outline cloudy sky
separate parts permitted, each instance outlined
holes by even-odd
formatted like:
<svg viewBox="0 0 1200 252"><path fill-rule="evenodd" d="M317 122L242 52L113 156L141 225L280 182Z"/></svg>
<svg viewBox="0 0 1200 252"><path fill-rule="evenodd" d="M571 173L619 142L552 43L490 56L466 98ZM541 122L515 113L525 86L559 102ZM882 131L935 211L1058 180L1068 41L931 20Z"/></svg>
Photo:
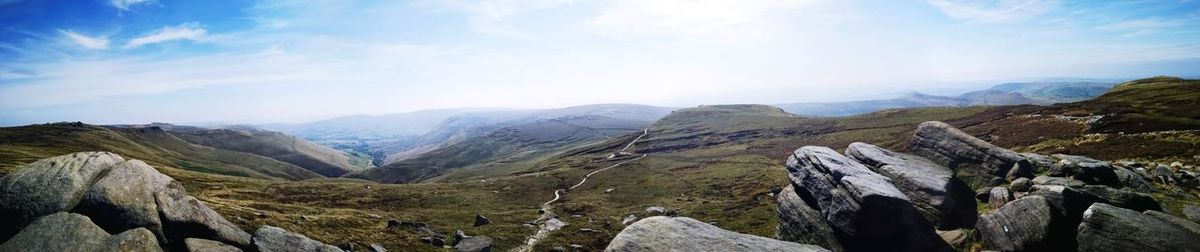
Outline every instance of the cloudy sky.
<svg viewBox="0 0 1200 252"><path fill-rule="evenodd" d="M1004 81L1052 78L1133 78L1157 75L1200 76L1200 1L911 0L645 0L322 1L0 0L0 126L57 121L82 121L91 123L200 122L252 123L305 121L349 114L382 114L434 108L469 107L537 108L613 102L676 106L724 103L770 103L878 98L909 91L958 92Z"/></svg>

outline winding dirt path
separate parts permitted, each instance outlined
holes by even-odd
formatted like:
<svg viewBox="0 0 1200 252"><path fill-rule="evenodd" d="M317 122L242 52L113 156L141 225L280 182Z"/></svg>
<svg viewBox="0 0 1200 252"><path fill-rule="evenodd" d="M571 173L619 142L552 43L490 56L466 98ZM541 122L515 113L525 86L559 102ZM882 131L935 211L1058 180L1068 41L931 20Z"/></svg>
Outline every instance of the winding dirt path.
<svg viewBox="0 0 1200 252"><path fill-rule="evenodd" d="M518 252L530 252L536 244L548 236L553 232L567 225L567 223L559 220L556 215L552 212L553 208L552 204L560 200L563 193L576 188L584 184L593 175L618 166L645 158L648 154L643 154L638 157L620 162L591 172L585 175L577 184L565 189L558 189L554 191L554 198L542 204L541 215L532 223L541 223L537 232L527 238L526 243L512 250ZM643 130L643 133L633 140L629 142L626 146L608 157L608 159L614 158L632 147L632 145L648 134L648 128Z"/></svg>

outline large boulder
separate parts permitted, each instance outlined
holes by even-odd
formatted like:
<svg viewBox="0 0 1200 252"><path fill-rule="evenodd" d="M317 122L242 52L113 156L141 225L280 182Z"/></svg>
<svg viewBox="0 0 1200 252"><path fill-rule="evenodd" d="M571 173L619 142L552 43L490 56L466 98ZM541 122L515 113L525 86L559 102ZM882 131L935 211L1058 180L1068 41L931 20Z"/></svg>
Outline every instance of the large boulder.
<svg viewBox="0 0 1200 252"><path fill-rule="evenodd" d="M1111 188L1106 186L1094 185L1091 185L1080 188L1081 190L1104 199L1104 203L1137 211L1148 211L1146 210L1162 211L1161 205L1152 197L1144 194Z"/></svg>
<svg viewBox="0 0 1200 252"><path fill-rule="evenodd" d="M263 226L254 233L253 240L253 246L260 252L288 251L307 252L341 252L342 250L334 246L323 243L309 238L303 235L290 232L280 228L271 226Z"/></svg>
<svg viewBox="0 0 1200 252"><path fill-rule="evenodd" d="M492 239L486 236L472 236L463 239L454 246L455 251L460 252L488 252L492 251Z"/></svg>
<svg viewBox="0 0 1200 252"><path fill-rule="evenodd" d="M1122 187L1141 192L1149 193L1157 191L1152 184L1148 176L1120 166L1114 166L1114 170L1122 186Z"/></svg>
<svg viewBox="0 0 1200 252"><path fill-rule="evenodd" d="M780 222L778 229L778 238L782 240L804 244L818 245L836 252L844 251L837 239L832 229L826 222L821 212L811 208L797 195L793 186L790 184L780 191L776 198L778 203L777 212Z"/></svg>
<svg viewBox="0 0 1200 252"><path fill-rule="evenodd" d="M1045 198L1038 196L1029 196L1010 202L994 212L983 214L976 225L976 231L986 250L1013 251L1052 251L1069 246L1069 244L1058 244L1063 237L1055 237L1052 224L1055 220L1055 215L1049 203ZM1069 239L1074 237L1068 236L1064 239Z"/></svg>
<svg viewBox="0 0 1200 252"><path fill-rule="evenodd" d="M627 227L615 236L605 250L610 252L655 251L829 251L819 246L800 244L728 231L694 219L683 217L654 216L640 220Z"/></svg>
<svg viewBox="0 0 1200 252"><path fill-rule="evenodd" d="M1059 159L1059 166L1070 175L1073 175L1074 179L1081 181L1088 184L1096 185L1121 186L1121 181L1116 173L1115 169L1110 163L1081 156L1059 154L1055 154L1054 157Z"/></svg>
<svg viewBox="0 0 1200 252"><path fill-rule="evenodd" d="M1036 176L1031 182L1038 185L1049 185L1060 186L1077 187L1081 187L1087 185L1084 182L1067 178L1062 177L1040 176Z"/></svg>
<svg viewBox="0 0 1200 252"><path fill-rule="evenodd" d="M241 252L242 250L236 247L216 241L209 240L193 238L189 238L185 239L186 251L191 252Z"/></svg>
<svg viewBox="0 0 1200 252"><path fill-rule="evenodd" d="M952 170L921 157L895 152L869 144L859 142L851 143L845 151L846 155L866 165L874 171L891 179L894 186L901 190L921 213L940 230L950 230L969 227L975 223L977 216L973 190L959 179L955 178Z"/></svg>
<svg viewBox="0 0 1200 252"><path fill-rule="evenodd" d="M20 167L15 171L0 179L0 217L0 241L6 240L38 217L57 212L69 210L77 204L93 181L108 171L114 165L124 162L122 158L115 154L103 152L80 152L40 160Z"/></svg>
<svg viewBox="0 0 1200 252"><path fill-rule="evenodd" d="M995 178L1003 178L1007 176L1010 169L1014 167L1029 167L1022 170L1032 170L1033 165L1023 156L1016 152L987 143L945 123L933 121L920 124L910 142L908 152L921 156L954 170L956 174L973 188L996 185L990 185Z"/></svg>
<svg viewBox="0 0 1200 252"><path fill-rule="evenodd" d="M806 146L796 150L787 162L787 172L797 194L810 206L822 213L826 221L834 230L846 251L876 251L880 250L903 251L947 251L951 249L934 231L931 224L915 209L907 196L892 184L892 180L871 170L865 166L826 147Z"/></svg>
<svg viewBox="0 0 1200 252"><path fill-rule="evenodd" d="M41 217L34 221L6 242L0 245L0 251L52 251L61 252L85 251L90 252L113 251L162 251L153 234L144 228L132 229L116 235L111 235L95 224L86 216L73 213L60 212Z"/></svg>
<svg viewBox="0 0 1200 252"><path fill-rule="evenodd" d="M181 241L187 238L198 238L214 240L241 247L248 247L251 243L251 235L243 231L194 197L187 195L182 186L177 182L172 182L163 191L154 192L163 223L163 228L168 240L175 241Z"/></svg>
<svg viewBox="0 0 1200 252"><path fill-rule="evenodd" d="M1079 251L1200 251L1200 243L1195 242L1200 239L1200 235L1186 228L1162 219L1135 211L1117 207L1102 203L1096 203L1087 209L1083 216L1083 222L1079 225L1077 239L1079 246Z"/></svg>
<svg viewBox="0 0 1200 252"><path fill-rule="evenodd" d="M158 207L153 192L164 190L173 180L169 177L160 173L148 165L138 160L131 160L114 165L106 175L99 179L87 190L79 204L72 211L93 217L97 225L108 231L113 232L141 227L147 228L158 237L166 237L163 232ZM167 240L159 239L160 243L167 244Z"/></svg>

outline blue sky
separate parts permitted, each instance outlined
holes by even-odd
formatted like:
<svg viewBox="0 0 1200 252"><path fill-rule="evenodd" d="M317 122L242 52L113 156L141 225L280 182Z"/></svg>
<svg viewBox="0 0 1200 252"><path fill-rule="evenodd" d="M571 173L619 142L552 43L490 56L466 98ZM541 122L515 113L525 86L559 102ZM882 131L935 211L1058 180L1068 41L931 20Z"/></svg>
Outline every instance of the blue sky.
<svg viewBox="0 0 1200 252"><path fill-rule="evenodd" d="M771 103L879 98L910 91L954 93L1006 81L1051 78L1133 78L1160 75L1200 76L1200 1L1169 0L1157 1L952 0L900 1L812 0L733 0L311 1L274 1L60 0L0 0L0 126L59 121L82 121L91 123L200 122L252 123L305 121L350 114L379 114L452 107L496 107L537 108L616 102L674 106L726 103Z"/></svg>

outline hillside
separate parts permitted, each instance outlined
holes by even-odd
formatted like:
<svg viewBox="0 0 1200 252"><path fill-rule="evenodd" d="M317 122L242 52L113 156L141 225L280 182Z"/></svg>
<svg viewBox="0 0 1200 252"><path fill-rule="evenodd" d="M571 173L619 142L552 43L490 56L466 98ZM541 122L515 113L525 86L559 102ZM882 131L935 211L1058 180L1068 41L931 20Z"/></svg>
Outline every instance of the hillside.
<svg viewBox="0 0 1200 252"><path fill-rule="evenodd" d="M268 124L255 126L262 128L300 137L327 147L352 153L374 157L374 163L382 165L385 156L399 151L407 146L419 136L432 130L449 117L470 112L486 111L486 109L465 109L456 109L423 110L406 113L390 114L374 116L368 115L356 115L340 117L306 123L286 124Z"/></svg>
<svg viewBox="0 0 1200 252"><path fill-rule="evenodd" d="M452 144L423 153L412 158L397 161L384 166L348 175L347 177L364 179L388 183L408 183L434 179L461 179L483 177L500 176L523 171L545 158L571 148L586 145L639 130L648 124L643 121L636 121L593 115L586 115L549 119L542 119L493 129L479 136L470 137Z"/></svg>
<svg viewBox="0 0 1200 252"><path fill-rule="evenodd" d="M845 116L866 113L888 109L905 108L936 107L958 107L984 105L1044 105L1085 100L1098 96L1106 92L1115 83L1091 82L1031 82L1027 83L1010 83L1000 84L984 90L968 92L957 96L941 96L916 93L911 93L892 99L835 102L792 103L775 105L790 113L806 116Z"/></svg>
<svg viewBox="0 0 1200 252"><path fill-rule="evenodd" d="M209 173L258 178L297 180L317 178L322 176L291 164L252 154L197 145L183 140L157 127L137 128L107 127L90 125L79 123L57 123L16 127L0 128L0 156L7 168L47 157L81 151L107 151L142 160L156 165L167 166Z"/></svg>
<svg viewBox="0 0 1200 252"><path fill-rule="evenodd" d="M403 160L416 157L424 153L455 144L473 137L480 136L494 130L504 127L548 120L556 120L562 118L586 118L595 116L597 118L609 118L620 121L634 121L648 124L670 113L670 108L631 104L594 104L554 109L493 111L465 113L448 118L430 131L413 140L405 147L396 152L389 154L384 160L384 164L390 164Z"/></svg>
<svg viewBox="0 0 1200 252"><path fill-rule="evenodd" d="M328 177L336 177L347 173L364 169L371 167L368 157L353 157L343 152L319 145L300 138L273 131L268 131L251 128L224 128L220 129L203 129L175 130L167 129L167 131L191 143L229 150L255 154L292 164Z"/></svg>
<svg viewBox="0 0 1200 252"><path fill-rule="evenodd" d="M1027 82L1023 83L1007 83L994 86L987 90L993 90L1007 92L1018 93L1030 98L1048 101L1056 103L1073 102L1090 99L1101 95L1105 93L1117 83L1105 82Z"/></svg>

